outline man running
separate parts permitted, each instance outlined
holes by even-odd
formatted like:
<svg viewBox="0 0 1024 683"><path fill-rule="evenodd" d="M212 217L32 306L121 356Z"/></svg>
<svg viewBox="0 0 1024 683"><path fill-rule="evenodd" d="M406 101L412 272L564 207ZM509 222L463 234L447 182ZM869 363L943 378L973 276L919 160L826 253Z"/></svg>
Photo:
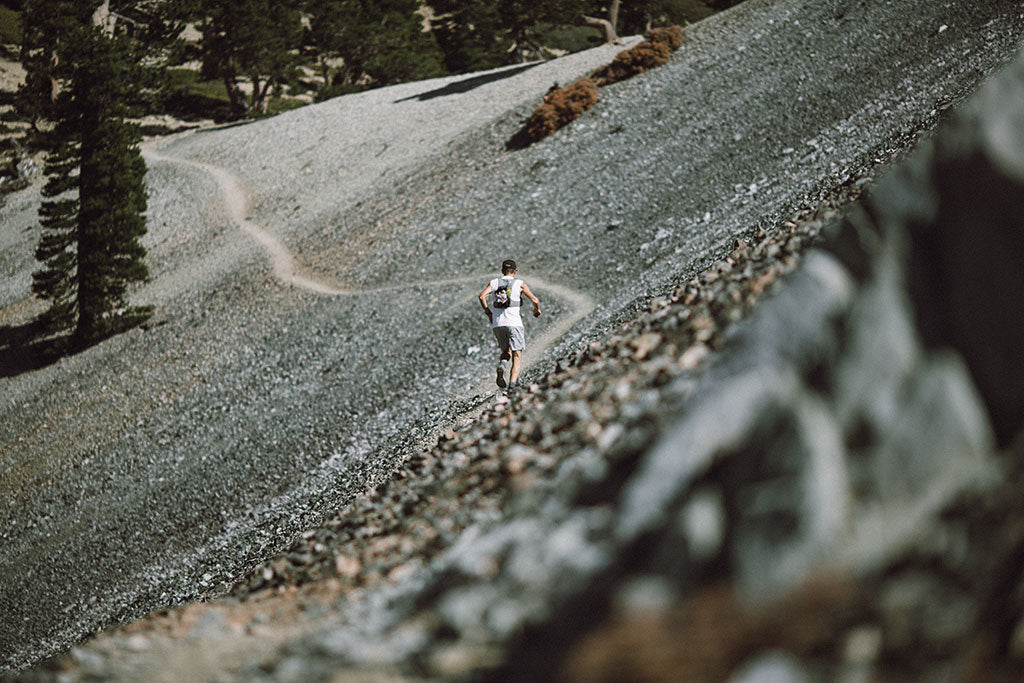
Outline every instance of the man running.
<svg viewBox="0 0 1024 683"><path fill-rule="evenodd" d="M501 352L497 371L496 384L501 388L506 387L505 373L508 361L511 360L511 369L507 385L509 392L515 391L521 368L522 353L525 348L525 337L523 323L520 311L522 295L526 297L533 303L533 315L538 318L541 314L540 301L530 290L526 283L516 277L517 267L515 260L504 260L501 266L502 276L491 281L479 295L479 300L492 325L492 330Z"/></svg>

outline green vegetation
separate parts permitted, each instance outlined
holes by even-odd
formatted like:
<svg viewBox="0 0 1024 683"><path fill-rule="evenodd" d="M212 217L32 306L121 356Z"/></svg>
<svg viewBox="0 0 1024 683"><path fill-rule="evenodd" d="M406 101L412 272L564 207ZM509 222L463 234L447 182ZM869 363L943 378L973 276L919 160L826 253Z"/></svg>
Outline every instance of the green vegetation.
<svg viewBox="0 0 1024 683"><path fill-rule="evenodd" d="M0 6L0 43L17 45L21 43L22 37L21 13L8 7Z"/></svg>
<svg viewBox="0 0 1024 683"><path fill-rule="evenodd" d="M203 72L206 77L219 79L223 82L234 114L241 116L247 114L266 114L271 90L293 77L298 64L297 52L301 44L301 2L297 0L204 0L201 4L203 31L201 45L204 59ZM247 97L239 85L242 80L248 81L250 92Z"/></svg>
<svg viewBox="0 0 1024 683"><path fill-rule="evenodd" d="M547 0L531 2L524 0L429 0L436 14L432 24L434 36L442 50L445 68L452 73L491 68L514 62L548 57L552 52L573 51L587 48L618 35L645 33L655 26L677 25L702 19L715 11L706 0L630 0L626 2L598 0Z"/></svg>
<svg viewBox="0 0 1024 683"><path fill-rule="evenodd" d="M165 71L163 85L166 94L159 104L159 110L169 113L184 120L212 119L216 121L227 121L235 117L228 91L222 80L203 80L200 72L194 69L172 68ZM307 101L297 98L270 94L267 98L264 114L273 115L303 106Z"/></svg>
<svg viewBox="0 0 1024 683"><path fill-rule="evenodd" d="M571 53L593 48L600 44L601 38L593 29L582 26L572 25L556 25L541 23L535 27L536 41L539 45L544 46L544 57L550 57L564 52Z"/></svg>
<svg viewBox="0 0 1024 683"><path fill-rule="evenodd" d="M420 4L418 0L387 0L371 3L354 0L310 0L306 6L310 24L305 35L305 45L320 71L324 90L321 97L344 86L380 86L412 80L420 80L445 74L440 50L430 34L424 31L422 17L417 14Z"/></svg>
<svg viewBox="0 0 1024 683"><path fill-rule="evenodd" d="M212 119L218 121L230 120L233 116L231 103L222 80L201 80L200 72L193 69L175 68L166 70L164 84L165 94L160 106L166 112L184 120Z"/></svg>
<svg viewBox="0 0 1024 683"><path fill-rule="evenodd" d="M690 22L696 22L714 13L704 0L634 0L625 2L620 13L621 30L624 35L643 34L655 26L680 25Z"/></svg>
<svg viewBox="0 0 1024 683"><path fill-rule="evenodd" d="M547 0L333 0L110 0L118 16L116 23L94 22L94 13L106 0L0 0L0 42L18 45L27 80L9 100L17 113L1 117L28 122L27 147L47 152L37 259L42 266L33 276L32 291L51 305L36 325L45 335L69 329L73 345L86 345L145 320L152 311L128 305L127 289L149 277L140 240L146 231L145 165L139 152L140 128L129 122L146 113L170 113L180 118L226 120L275 114L304 105L310 94L317 100L384 85L494 67L585 49L622 33L647 32L650 40L616 58L604 71L551 92L523 134L533 141L569 122L597 100L597 87L666 61L676 34L649 30L655 26L697 20L736 0Z"/></svg>
<svg viewBox="0 0 1024 683"><path fill-rule="evenodd" d="M125 120L135 112L138 84L143 81L132 44L127 38L107 36L92 23L91 8L75 0L27 0L25 10L25 62L30 78L21 93L21 104L31 108L34 118L50 123L37 133L47 154L45 169L47 177L39 215L42 232L35 254L42 267L33 274L32 292L51 304L40 320L48 333L72 329L71 342L74 347L85 346L147 319L152 309L129 307L125 296L129 285L149 278L140 239L145 233L146 193L143 182L145 165L138 148L139 130Z"/></svg>

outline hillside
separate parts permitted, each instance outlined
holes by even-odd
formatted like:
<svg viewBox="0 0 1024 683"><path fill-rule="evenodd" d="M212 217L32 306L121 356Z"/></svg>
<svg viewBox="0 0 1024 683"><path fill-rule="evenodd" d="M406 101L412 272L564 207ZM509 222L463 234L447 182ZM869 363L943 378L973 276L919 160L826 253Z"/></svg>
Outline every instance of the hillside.
<svg viewBox="0 0 1024 683"><path fill-rule="evenodd" d="M645 298L668 292L759 229L771 229L901 155L916 138L1021 46L1024 18L1002 1L923 8L907 2L876 4L753 1L689 28L690 40L666 67L602 91L600 105L558 135L521 152L506 152L503 144L553 81L565 82L608 60L615 50L605 48L522 69L398 86L332 100L268 120L148 143L152 281L136 297L159 308L156 323L44 368L30 369L5 355L0 520L3 666L18 669L116 621L220 591L376 484L468 407L489 402L490 341L473 299L499 259L513 253L546 307L539 324L530 327L529 380L545 377L556 357L602 339ZM0 231L0 323L22 323L34 309L27 300L37 187L9 197Z"/></svg>

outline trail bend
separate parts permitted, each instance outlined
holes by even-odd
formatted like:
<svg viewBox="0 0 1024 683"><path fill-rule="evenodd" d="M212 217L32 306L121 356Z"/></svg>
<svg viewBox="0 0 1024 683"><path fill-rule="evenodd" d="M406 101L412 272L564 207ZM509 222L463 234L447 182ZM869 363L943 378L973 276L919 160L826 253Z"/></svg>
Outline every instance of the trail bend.
<svg viewBox="0 0 1024 683"><path fill-rule="evenodd" d="M279 237L250 218L251 200L240 179L226 168L203 162L172 156L153 149L145 149L143 154L147 161L182 166L201 172L214 180L218 188L229 220L263 249L270 262L276 279L282 283L320 295L333 297L370 295L398 291L407 288L408 284L390 285L361 289L338 287L315 275L301 272L293 255ZM585 293L531 274L528 282L538 290L548 292L569 303L570 311L534 338L530 343L532 362L524 362L524 367L529 367L577 323L596 308L596 301ZM423 285L465 285L473 283L484 283L492 277L491 273L480 272L460 277L420 281ZM452 309L467 302L471 305L476 294L461 296L452 305Z"/></svg>

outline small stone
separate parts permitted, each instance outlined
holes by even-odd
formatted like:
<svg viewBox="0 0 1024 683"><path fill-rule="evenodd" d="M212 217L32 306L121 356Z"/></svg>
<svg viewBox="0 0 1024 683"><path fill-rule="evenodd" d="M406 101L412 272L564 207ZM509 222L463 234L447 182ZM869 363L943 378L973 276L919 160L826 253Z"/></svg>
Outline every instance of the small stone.
<svg viewBox="0 0 1024 683"><path fill-rule="evenodd" d="M662 343L662 337L660 334L651 332L640 336L636 338L631 342L631 346L636 350L634 356L638 360L643 360Z"/></svg>
<svg viewBox="0 0 1024 683"><path fill-rule="evenodd" d="M614 597L614 603L617 611L622 614L634 616L659 617L665 614L676 600L677 595L672 585L666 578L654 575L630 578L617 591Z"/></svg>
<svg viewBox="0 0 1024 683"><path fill-rule="evenodd" d="M680 370L691 370L699 366L707 357L709 353L708 347L704 343L699 343L691 346L680 356L677 365Z"/></svg>
<svg viewBox="0 0 1024 683"><path fill-rule="evenodd" d="M678 522L687 540L690 552L696 561L705 562L717 556L724 542L726 531L726 514L724 501L721 492L710 488L705 488L697 491L691 496L682 510Z"/></svg>
<svg viewBox="0 0 1024 683"><path fill-rule="evenodd" d="M362 568L360 560L356 557L348 555L339 555L335 557L335 571L339 577L350 580L355 578L360 572Z"/></svg>
<svg viewBox="0 0 1024 683"><path fill-rule="evenodd" d="M149 650L152 645L148 638L147 638L141 634L135 634L124 641L125 648L132 652L143 652Z"/></svg>
<svg viewBox="0 0 1024 683"><path fill-rule="evenodd" d="M883 643L883 636L880 628L872 626L865 626L854 629L845 636L843 647L843 657L849 664L866 665L873 664L878 659Z"/></svg>
<svg viewBox="0 0 1024 683"><path fill-rule="evenodd" d="M213 609L207 609L188 633L190 639L198 640L217 639L227 637L230 633L230 625L225 617L219 610Z"/></svg>
<svg viewBox="0 0 1024 683"><path fill-rule="evenodd" d="M621 424L615 423L604 428L596 440L596 445L601 452L607 451L622 435L625 431L625 427Z"/></svg>
<svg viewBox="0 0 1024 683"><path fill-rule="evenodd" d="M812 679L797 659L788 653L780 652L768 652L759 655L730 677L729 683L809 683Z"/></svg>
<svg viewBox="0 0 1024 683"><path fill-rule="evenodd" d="M393 583L397 583L412 575L419 569L419 564L414 561L397 565L390 570L387 575L387 580Z"/></svg>
<svg viewBox="0 0 1024 683"><path fill-rule="evenodd" d="M434 674L443 678L461 678L472 672L496 666L502 662L502 653L499 648L480 645L457 644L441 648L434 652L430 658L430 666Z"/></svg>
<svg viewBox="0 0 1024 683"><path fill-rule="evenodd" d="M505 469L511 474L519 474L525 471L530 464L536 460L538 453L533 449L520 444L514 444L505 451Z"/></svg>
<svg viewBox="0 0 1024 683"><path fill-rule="evenodd" d="M696 341L701 342L707 342L713 337L716 327L714 320L707 316L699 316L693 320L692 326Z"/></svg>
<svg viewBox="0 0 1024 683"><path fill-rule="evenodd" d="M102 655L90 649L80 647L76 647L71 650L72 659L87 673L97 675L104 671L106 666L106 660Z"/></svg>

